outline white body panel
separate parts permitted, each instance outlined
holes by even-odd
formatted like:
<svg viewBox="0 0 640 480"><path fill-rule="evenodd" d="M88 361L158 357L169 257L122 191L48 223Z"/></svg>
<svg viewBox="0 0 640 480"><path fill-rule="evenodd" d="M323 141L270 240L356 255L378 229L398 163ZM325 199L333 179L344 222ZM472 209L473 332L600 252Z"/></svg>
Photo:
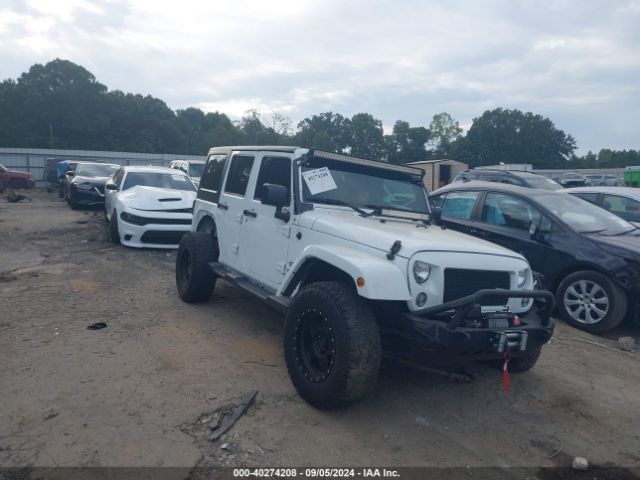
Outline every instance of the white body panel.
<svg viewBox="0 0 640 480"><path fill-rule="evenodd" d="M307 260L315 259L323 261L349 275L355 283L360 276L364 279L364 285L356 288L359 294L367 299L404 301L411 311L443 303L444 268L509 272L510 288L533 289L533 280L528 263L523 256L500 246L457 232L423 224L416 221L375 216L363 218L348 207L315 204L313 209L291 217L288 223L274 217L275 209L252 198L262 158L268 155L296 158L301 153L252 152L231 152L255 157L247 187L247 194L243 197L220 193L219 202L196 199L192 228L194 232L206 217L216 224L220 254L219 263L280 296L289 288L295 288L295 275ZM431 265L432 271L427 281L420 286L414 279L411 268L418 259ZM532 302L522 303L520 299L511 299L508 304L513 312L521 313L529 309ZM392 260L387 255L395 241L400 241L402 246ZM422 292L427 294L427 304L417 307L415 297ZM528 271L524 285L517 286L518 271ZM218 203L223 203L227 208L219 208Z"/></svg>
<svg viewBox="0 0 640 480"><path fill-rule="evenodd" d="M191 229L192 207L196 198L196 191L179 190L138 185L123 191L105 189L105 213L109 222L117 222L120 239L121 243L126 246L140 248L153 248L172 249L178 247L179 239L166 244L166 241L158 242L142 238L146 233L160 237L166 232L187 232ZM133 167L124 167L125 173L118 187L122 186L126 180L126 176L129 172L148 171L184 176L188 181L188 176L182 172L163 168ZM146 223L142 225L123 220L123 214L146 219ZM176 238L180 233L173 233Z"/></svg>

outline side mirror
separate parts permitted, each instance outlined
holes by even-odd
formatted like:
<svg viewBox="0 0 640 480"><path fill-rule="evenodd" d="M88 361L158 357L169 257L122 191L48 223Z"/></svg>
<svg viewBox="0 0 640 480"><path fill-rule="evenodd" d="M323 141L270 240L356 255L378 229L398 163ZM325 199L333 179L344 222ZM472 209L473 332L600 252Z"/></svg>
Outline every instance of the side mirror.
<svg viewBox="0 0 640 480"><path fill-rule="evenodd" d="M118 188L116 184L114 183L106 183L105 186L106 189L109 190L114 191L118 190Z"/></svg>
<svg viewBox="0 0 640 480"><path fill-rule="evenodd" d="M287 223L290 219L290 213L288 207L290 200L287 187L280 185L265 183L262 188L262 198L261 200L262 204L274 206L276 207L275 217Z"/></svg>
<svg viewBox="0 0 640 480"><path fill-rule="evenodd" d="M442 211L441 207L432 207L431 211L434 224L438 225L441 223Z"/></svg>
<svg viewBox="0 0 640 480"><path fill-rule="evenodd" d="M288 194L288 190L285 186L280 185L265 183L262 188L262 197L261 202L266 205L270 205L279 208L289 205L290 201Z"/></svg>

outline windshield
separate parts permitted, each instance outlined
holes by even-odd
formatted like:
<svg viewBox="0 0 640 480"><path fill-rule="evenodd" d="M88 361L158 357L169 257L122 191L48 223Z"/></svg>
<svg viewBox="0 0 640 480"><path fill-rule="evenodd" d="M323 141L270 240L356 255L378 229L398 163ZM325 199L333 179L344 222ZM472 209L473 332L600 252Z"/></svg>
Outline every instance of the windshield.
<svg viewBox="0 0 640 480"><path fill-rule="evenodd" d="M553 213L573 230L579 233L600 233L604 235L616 235L636 229L633 225L601 208L572 195L560 194L539 195L537 198L538 203Z"/></svg>
<svg viewBox="0 0 640 480"><path fill-rule="evenodd" d="M420 176L340 161L323 158L313 157L302 168L302 185L304 201L316 203L352 205L356 207L390 209L427 214L429 209L425 192Z"/></svg>
<svg viewBox="0 0 640 480"><path fill-rule="evenodd" d="M534 177L525 177L526 181L534 188L556 191L554 190L561 190L564 188L556 182L548 178L541 176Z"/></svg>
<svg viewBox="0 0 640 480"><path fill-rule="evenodd" d="M76 170L76 175L88 177L107 177L112 176L115 171L119 168L119 165L103 164L79 164Z"/></svg>
<svg viewBox="0 0 640 480"><path fill-rule="evenodd" d="M202 175L204 168L204 164L195 163L191 163L189 167L190 172L190 176L193 177L200 178Z"/></svg>
<svg viewBox="0 0 640 480"><path fill-rule="evenodd" d="M122 190L126 190L135 186L147 186L177 190L196 191L195 187L186 175L175 173L143 172L129 172L127 175L123 185Z"/></svg>

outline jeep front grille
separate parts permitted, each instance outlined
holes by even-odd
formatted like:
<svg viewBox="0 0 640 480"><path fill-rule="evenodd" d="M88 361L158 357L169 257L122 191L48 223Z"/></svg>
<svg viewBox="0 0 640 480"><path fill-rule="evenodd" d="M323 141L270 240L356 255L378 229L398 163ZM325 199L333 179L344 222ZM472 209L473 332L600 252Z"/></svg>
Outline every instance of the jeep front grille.
<svg viewBox="0 0 640 480"><path fill-rule="evenodd" d="M447 302L473 294L482 289L489 289L493 288L510 289L510 277L509 272L446 268L444 272L444 295L443 302ZM497 305L504 304L504 299L499 299L485 298L482 302L483 305Z"/></svg>

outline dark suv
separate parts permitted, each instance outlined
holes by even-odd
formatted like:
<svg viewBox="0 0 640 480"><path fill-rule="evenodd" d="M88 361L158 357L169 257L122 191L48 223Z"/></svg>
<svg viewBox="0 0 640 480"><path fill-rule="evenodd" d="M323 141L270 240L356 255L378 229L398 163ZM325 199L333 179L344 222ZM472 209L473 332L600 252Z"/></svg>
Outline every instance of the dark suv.
<svg viewBox="0 0 640 480"><path fill-rule="evenodd" d="M561 190L563 187L556 182L544 176L525 171L507 170L487 169L477 168L458 174L452 182L477 180L515 185L530 188L536 188L546 190Z"/></svg>

